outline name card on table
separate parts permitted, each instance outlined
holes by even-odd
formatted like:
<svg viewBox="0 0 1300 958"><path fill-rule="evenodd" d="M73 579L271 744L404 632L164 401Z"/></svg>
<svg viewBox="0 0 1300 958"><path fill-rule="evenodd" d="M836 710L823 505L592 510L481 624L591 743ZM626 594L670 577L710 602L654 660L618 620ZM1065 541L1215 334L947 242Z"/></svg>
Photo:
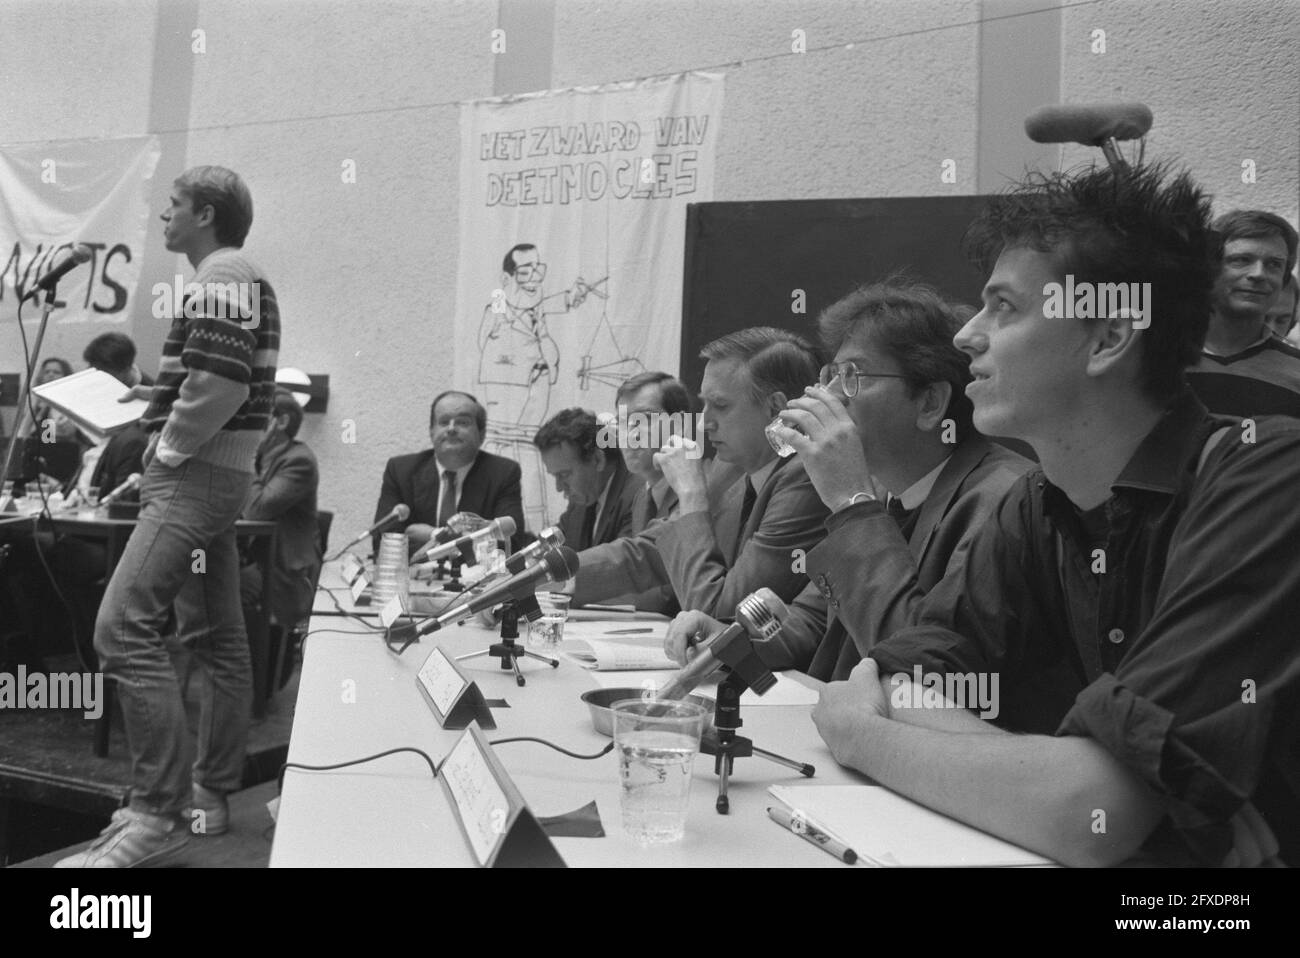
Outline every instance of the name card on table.
<svg viewBox="0 0 1300 958"><path fill-rule="evenodd" d="M477 726L471 724L442 763L439 775L477 864L481 867L564 867L565 863L532 813Z"/></svg>
<svg viewBox="0 0 1300 958"><path fill-rule="evenodd" d="M351 595L353 603L358 606L370 604L371 596L367 591L370 585L370 579L368 574L363 571L353 582L351 586Z"/></svg>
<svg viewBox="0 0 1300 958"><path fill-rule="evenodd" d="M343 556L340 569L341 574L345 582L350 586L354 583L357 578L364 573L364 565L360 559L352 553L348 553Z"/></svg>
<svg viewBox="0 0 1300 958"><path fill-rule="evenodd" d="M383 629L389 629L407 611L400 594L394 594L384 605L379 612L380 623Z"/></svg>
<svg viewBox="0 0 1300 958"><path fill-rule="evenodd" d="M496 729L496 723L478 686L467 678L440 648L434 648L420 669L416 678L417 685L435 715L440 727L453 730L465 729L473 722L486 729Z"/></svg>

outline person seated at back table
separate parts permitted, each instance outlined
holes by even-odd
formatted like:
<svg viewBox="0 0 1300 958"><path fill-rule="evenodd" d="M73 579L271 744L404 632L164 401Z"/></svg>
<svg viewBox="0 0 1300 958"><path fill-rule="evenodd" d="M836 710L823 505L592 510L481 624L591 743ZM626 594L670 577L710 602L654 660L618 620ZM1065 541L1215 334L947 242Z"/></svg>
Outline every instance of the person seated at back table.
<svg viewBox="0 0 1300 958"><path fill-rule="evenodd" d="M517 529L510 548L521 548L524 537L520 465L510 460L481 450L487 427L486 410L472 394L449 389L436 396L430 408L430 450L390 458L386 465L375 513L375 523L390 513L394 506L404 502L411 510L405 526L394 526L383 531L405 531L411 552L424 545L437 529L444 526L458 512L470 512L488 520L509 516L515 520ZM378 534L374 541L377 554Z"/></svg>
<svg viewBox="0 0 1300 958"><path fill-rule="evenodd" d="M823 345L835 361L823 368L820 387L792 400L780 416L790 426L778 434L796 450L830 515L826 521L827 536L806 555L810 582L790 604L790 615L775 638L758 646L761 657L773 669L795 668L822 680L844 679L873 645L907 624L930 588L965 562L970 543L1012 483L1032 465L1025 459L974 432L965 386L970 382L969 359L951 341L962 325L958 309L921 283L889 280L862 286L825 310L818 320ZM692 610L672 623L664 644L668 655L681 663L693 655L694 636L717 634L724 626L711 617Z"/></svg>
<svg viewBox="0 0 1300 958"><path fill-rule="evenodd" d="M970 356L975 428L1028 441L1042 464L1016 483L972 542L967 562L930 591L912 625L877 644L846 681L825 685L812 717L836 759L917 802L1066 864L1110 865L1128 861L1213 865L1300 862L1300 659L1294 634L1300 615L1300 514L1289 505L1300 480L1300 421L1279 415L1247 422L1211 415L1187 386L1184 368L1198 356L1211 311L1209 200L1190 178L1157 166L1036 176L977 216L966 239L975 258L992 269L983 291L984 307L954 340ZM1070 279L1076 284L1151 282L1150 313L1048 317L1044 305Z"/></svg>
<svg viewBox="0 0 1300 958"><path fill-rule="evenodd" d="M824 536L822 524L827 512L800 461L779 457L763 431L774 415L818 376L820 357L816 347L798 334L770 327L752 327L728 334L705 346L700 357L706 360L701 387L702 429L716 448L716 460L705 466L700 445L674 435L654 459L679 497L679 514L669 521L652 523L643 532L582 553L574 590L574 604L585 604L670 584L681 607L729 618L742 598L764 585L788 601L808 583L800 558Z"/></svg>
<svg viewBox="0 0 1300 958"><path fill-rule="evenodd" d="M310 615L322 559L317 513L319 470L313 451L296 437L303 421L303 409L288 389L276 387L266 434L255 459L256 474L243 510L243 519L277 522L270 544L271 602L270 615L271 625L281 640ZM241 595L246 623L258 612L263 595L264 585L261 569L254 561L241 565Z"/></svg>

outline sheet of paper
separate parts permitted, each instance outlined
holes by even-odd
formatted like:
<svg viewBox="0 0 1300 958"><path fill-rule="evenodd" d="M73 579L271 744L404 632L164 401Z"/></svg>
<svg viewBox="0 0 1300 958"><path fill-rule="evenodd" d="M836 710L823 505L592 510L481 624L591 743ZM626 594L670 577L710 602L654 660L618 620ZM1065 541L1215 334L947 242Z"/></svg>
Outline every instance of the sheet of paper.
<svg viewBox="0 0 1300 958"><path fill-rule="evenodd" d="M561 644L561 651L570 659L584 668L600 671L653 670L663 670L674 665L660 647L595 639L566 639Z"/></svg>
<svg viewBox="0 0 1300 958"><path fill-rule="evenodd" d="M777 684L762 697L747 689L741 698L741 707L778 706L811 706L817 703L819 696L818 692L805 686L795 679L776 672ZM597 684L603 688L642 688L648 686L661 687L675 675L676 669L661 671L600 671L591 673ZM721 673L715 673L695 688L692 693L716 698L717 684L721 677Z"/></svg>
<svg viewBox="0 0 1300 958"><path fill-rule="evenodd" d="M996 867L1053 865L1053 861L930 810L881 786L773 786L768 791L791 809L803 812L809 820L825 828L854 849L865 863L909 867L951 867L955 866Z"/></svg>
<svg viewBox="0 0 1300 958"><path fill-rule="evenodd" d="M614 621L623 622L658 622L667 624L671 618L658 613L635 611L632 606L589 606L587 607L571 609L569 615L569 621L588 622L599 621L607 624ZM618 625L611 625L610 628L618 628Z"/></svg>

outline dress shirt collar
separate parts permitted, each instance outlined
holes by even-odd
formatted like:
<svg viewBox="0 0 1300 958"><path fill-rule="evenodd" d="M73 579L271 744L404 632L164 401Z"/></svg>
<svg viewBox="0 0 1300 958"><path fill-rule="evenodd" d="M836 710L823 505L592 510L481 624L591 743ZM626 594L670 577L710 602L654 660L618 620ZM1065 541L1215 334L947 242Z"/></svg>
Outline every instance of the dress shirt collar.
<svg viewBox="0 0 1300 958"><path fill-rule="evenodd" d="M928 473L916 481L899 495L895 497L899 500L903 508L909 511L915 510L923 504L929 495L940 474L951 458L951 455L946 457Z"/></svg>

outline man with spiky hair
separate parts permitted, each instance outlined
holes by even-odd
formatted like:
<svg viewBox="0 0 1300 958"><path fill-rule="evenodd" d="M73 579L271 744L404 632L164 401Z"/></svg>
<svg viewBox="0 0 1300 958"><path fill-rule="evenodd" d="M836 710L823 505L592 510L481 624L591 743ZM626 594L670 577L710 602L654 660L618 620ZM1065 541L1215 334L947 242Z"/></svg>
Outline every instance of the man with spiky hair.
<svg viewBox="0 0 1300 958"><path fill-rule="evenodd" d="M1294 627L1300 616L1299 513L1285 505L1300 479L1300 420L1267 416L1250 425L1211 415L1187 388L1183 369L1198 356L1211 311L1209 201L1190 178L1156 166L1119 174L1104 168L1035 178L992 203L967 236L971 251L991 272L982 294L984 307L955 337L970 357L975 428L1029 442L1042 464L1014 485L972 543L965 566L930 591L914 623L876 646L846 681L828 684L812 717L838 761L931 808L1065 863L1109 865L1126 861L1226 865L1300 861L1300 666ZM1140 321L1127 310L1089 318L1044 316L1049 290L1069 277L1078 283L1150 282L1150 308ZM981 719L965 694L973 678L996 693Z"/></svg>

